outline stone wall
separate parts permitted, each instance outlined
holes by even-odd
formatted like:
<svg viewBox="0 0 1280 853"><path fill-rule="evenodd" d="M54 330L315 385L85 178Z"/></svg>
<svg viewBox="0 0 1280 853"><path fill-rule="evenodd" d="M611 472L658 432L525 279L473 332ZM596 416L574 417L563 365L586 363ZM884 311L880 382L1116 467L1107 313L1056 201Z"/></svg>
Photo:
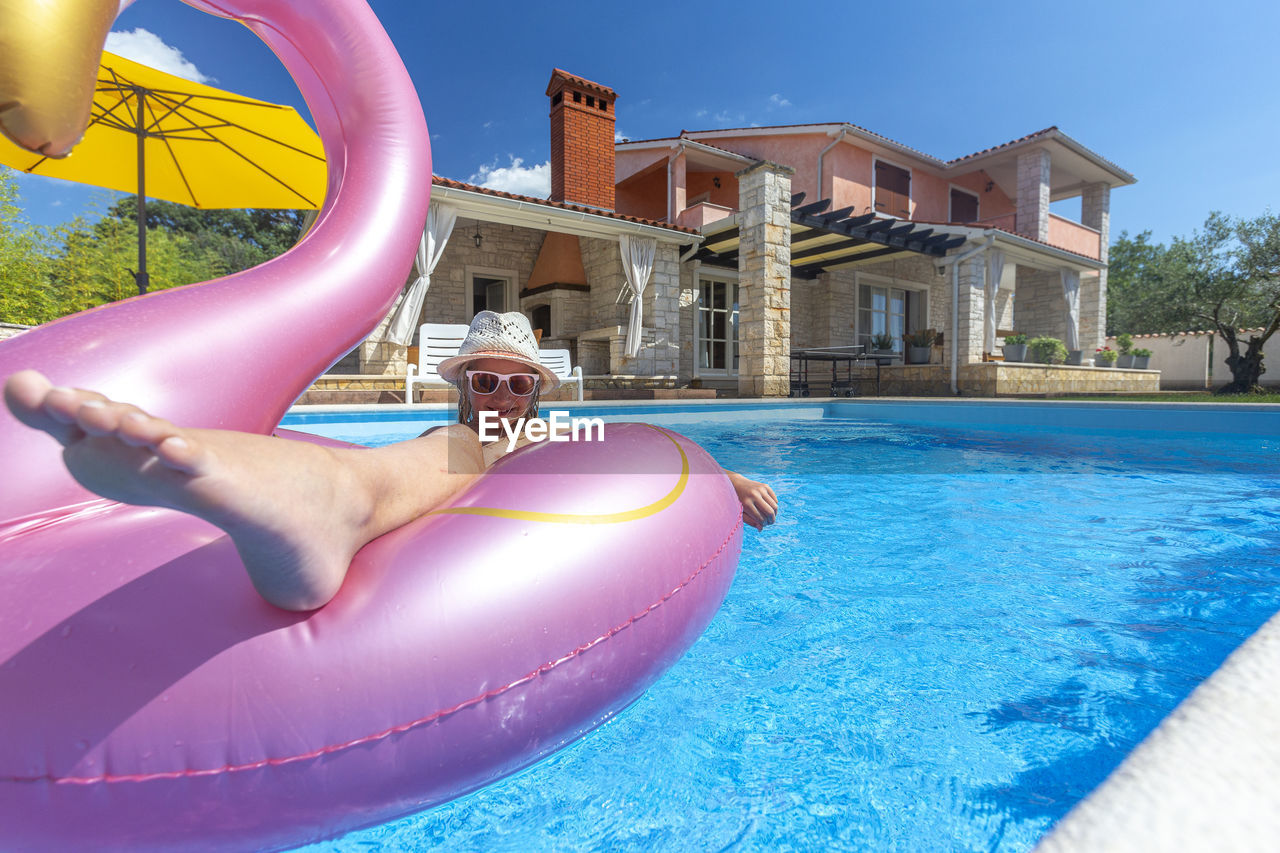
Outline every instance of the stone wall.
<svg viewBox="0 0 1280 853"><path fill-rule="evenodd" d="M1067 322L1067 307L1062 291L1060 272L1039 270L1019 265L1017 273L1015 308L1015 328L1017 332L1033 337L1050 336L1065 341Z"/></svg>
<svg viewBox="0 0 1280 853"><path fill-rule="evenodd" d="M791 279L791 336L790 341L792 350L826 345L827 340L819 330L825 328L825 323L818 318L819 313L823 312L828 298L825 282L828 274L824 274L815 280Z"/></svg>
<svg viewBox="0 0 1280 853"><path fill-rule="evenodd" d="M960 365L958 383L962 394L966 396L1006 396L1125 392L1130 394L1159 391L1160 373L1155 370L1125 370L1059 365L1051 366L1017 363L992 363Z"/></svg>
<svg viewBox="0 0 1280 853"><path fill-rule="evenodd" d="M486 222L478 223L482 245L476 248L473 238L477 231L477 220L459 217L431 280L418 323L469 323L472 314L467 286L468 272L514 275L514 289L517 294L526 283L544 236L544 231ZM360 373L379 375L404 375L406 367L406 347L377 342L389 321L389 316L360 348ZM410 268L406 281L412 281L417 274ZM507 310L517 310L519 306L511 303Z"/></svg>

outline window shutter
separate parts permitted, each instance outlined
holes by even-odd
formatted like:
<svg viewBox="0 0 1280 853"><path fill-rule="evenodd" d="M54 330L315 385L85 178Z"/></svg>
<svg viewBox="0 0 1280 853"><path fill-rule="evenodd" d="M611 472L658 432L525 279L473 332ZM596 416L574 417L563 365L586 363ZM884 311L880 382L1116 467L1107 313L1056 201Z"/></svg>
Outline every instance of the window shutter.
<svg viewBox="0 0 1280 853"><path fill-rule="evenodd" d="M910 171L877 160L875 167L875 210L896 217L909 218L910 188Z"/></svg>
<svg viewBox="0 0 1280 853"><path fill-rule="evenodd" d="M950 221L962 223L976 221L978 217L978 198L968 193L954 189L950 193L951 214Z"/></svg>

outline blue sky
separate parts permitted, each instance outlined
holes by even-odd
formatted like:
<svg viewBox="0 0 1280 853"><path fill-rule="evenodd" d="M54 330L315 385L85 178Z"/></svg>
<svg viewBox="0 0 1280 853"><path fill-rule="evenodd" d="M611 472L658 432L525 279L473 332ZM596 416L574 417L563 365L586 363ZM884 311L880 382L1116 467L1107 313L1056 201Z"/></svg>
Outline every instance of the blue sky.
<svg viewBox="0 0 1280 853"><path fill-rule="evenodd" d="M415 0L373 0L372 6L393 38L417 86L432 135L436 173L531 194L546 183L549 146L545 86L554 66L610 86L618 92L618 132L632 139L677 135L681 129L848 121L947 160L1053 125L1137 176L1139 183L1112 194L1112 232L1151 230L1158 241L1192 233L1212 209L1247 217L1280 207L1280 111L1274 91L1280 68L1273 35L1280 30L1280 4L1223 0L1213 3L1074 0L1054 5L1024 2L873 4L846 2L659 2L643 5L600 2L445 4ZM304 108L295 87L274 56L240 25L208 17L173 0L139 0L116 21L111 47L151 65L180 60L215 86ZM49 225L111 203L109 192L30 176L21 181L25 209L32 222ZM1058 211L1078 219L1078 201Z"/></svg>

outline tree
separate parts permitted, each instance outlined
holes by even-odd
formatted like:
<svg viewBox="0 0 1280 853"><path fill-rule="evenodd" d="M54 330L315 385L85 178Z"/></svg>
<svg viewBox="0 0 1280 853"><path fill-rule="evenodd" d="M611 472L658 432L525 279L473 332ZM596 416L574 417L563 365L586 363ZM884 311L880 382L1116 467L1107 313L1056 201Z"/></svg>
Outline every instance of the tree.
<svg viewBox="0 0 1280 853"><path fill-rule="evenodd" d="M1232 381L1216 392L1220 394L1239 394L1259 391L1258 381L1263 372L1263 346L1280 327L1280 218L1269 213L1252 220L1233 220L1216 211L1207 218L1203 229L1188 240L1174 239L1160 268L1168 286L1162 294L1174 302L1173 308L1211 326L1229 347L1226 364L1232 372ZM1260 327L1262 332L1249 335L1248 341L1240 341L1241 330Z"/></svg>
<svg viewBox="0 0 1280 853"><path fill-rule="evenodd" d="M136 286L130 269L136 265L136 225L111 217L106 217L91 225L78 219L53 231L62 248L50 264L49 279L61 316L136 295ZM152 228L148 233L148 260L152 291L172 288L221 276L229 272L220 256L196 246L189 236Z"/></svg>
<svg viewBox="0 0 1280 853"><path fill-rule="evenodd" d="M22 215L17 184L9 170L0 166L0 321L33 325L137 294L131 271L137 258L136 199L131 196L117 203L93 223L81 218L54 228L33 227ZM148 264L153 291L216 278L258 265L290 248L299 239L306 216L301 210L200 210L162 201L148 201Z"/></svg>
<svg viewBox="0 0 1280 853"><path fill-rule="evenodd" d="M1179 256L1172 256L1164 245L1150 243L1151 231L1144 231L1132 239L1124 230L1110 248L1107 290L1107 313L1106 330L1108 335L1129 334L1155 334L1188 330L1197 322L1178 301L1170 298L1167 292L1182 278L1178 265L1184 260Z"/></svg>
<svg viewBox="0 0 1280 853"><path fill-rule="evenodd" d="M47 274L50 259L44 248L48 244L42 230L28 223L22 215L17 184L8 168L0 167L0 322L34 325L57 316L54 298L48 287Z"/></svg>
<svg viewBox="0 0 1280 853"><path fill-rule="evenodd" d="M160 230L172 234L186 235L200 251L213 253L221 257L228 272L235 272L255 266L281 254L293 246L301 236L307 212L298 210L242 209L202 210L166 201L149 200L146 207L148 234ZM129 196L119 201L109 209L104 220L111 219L136 224L137 206L136 197Z"/></svg>

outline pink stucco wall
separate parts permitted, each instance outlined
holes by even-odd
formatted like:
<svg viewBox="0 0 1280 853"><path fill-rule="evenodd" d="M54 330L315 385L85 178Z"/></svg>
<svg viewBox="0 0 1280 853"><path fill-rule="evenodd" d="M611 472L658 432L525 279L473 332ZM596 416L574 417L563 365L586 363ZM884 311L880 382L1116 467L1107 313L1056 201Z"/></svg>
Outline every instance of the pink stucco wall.
<svg viewBox="0 0 1280 853"><path fill-rule="evenodd" d="M985 171L980 170L951 178L950 182L956 186L976 193L979 198L979 218L984 219L1016 213L1016 204L999 186L993 185L989 191L985 187L990 179Z"/></svg>
<svg viewBox="0 0 1280 853"><path fill-rule="evenodd" d="M659 162L665 163L671 150L665 148L622 151L615 151L615 179L616 183L622 183L633 176L650 168Z"/></svg>
<svg viewBox="0 0 1280 853"><path fill-rule="evenodd" d="M684 210L677 218L677 224L683 227L700 229L709 224L731 216L735 208L709 203L698 203Z"/></svg>
<svg viewBox="0 0 1280 853"><path fill-rule="evenodd" d="M732 171L714 172L704 172L690 171L687 175L687 198L692 199L703 193L709 193L709 201L713 204L735 209L738 204L738 182ZM715 181L718 177L720 186L716 188Z"/></svg>
<svg viewBox="0 0 1280 853"><path fill-rule="evenodd" d="M664 161L648 171L631 177L627 180L618 184L615 197L616 211L658 221L665 220L667 213L667 175Z"/></svg>
<svg viewBox="0 0 1280 853"><path fill-rule="evenodd" d="M822 187L818 187L818 158L835 138L819 132L767 135L744 130L731 137L707 139L710 144L754 158L793 167L792 192L805 192L807 202L830 197L834 209L853 207L853 216L873 210L874 163L878 158L911 171L911 218L932 222L950 222L950 194L952 185L973 192L979 199L979 221L1012 231L1016 202L992 182L983 169L949 177L940 176L906 156L879 156L847 136L827 152L822 162ZM617 171L623 178L618 190L618 211L656 219L665 219L668 210L666 164L670 149L620 152ZM712 204L737 208L737 183L732 171L714 173L691 170L686 174L686 200L709 191ZM1094 258L1099 256L1097 233L1070 221L1053 218L1050 224L1050 242ZM715 177L720 178L720 188L712 186Z"/></svg>
<svg viewBox="0 0 1280 853"><path fill-rule="evenodd" d="M1048 243L1091 258L1100 258L1100 232L1052 213L1049 214L1049 224Z"/></svg>

